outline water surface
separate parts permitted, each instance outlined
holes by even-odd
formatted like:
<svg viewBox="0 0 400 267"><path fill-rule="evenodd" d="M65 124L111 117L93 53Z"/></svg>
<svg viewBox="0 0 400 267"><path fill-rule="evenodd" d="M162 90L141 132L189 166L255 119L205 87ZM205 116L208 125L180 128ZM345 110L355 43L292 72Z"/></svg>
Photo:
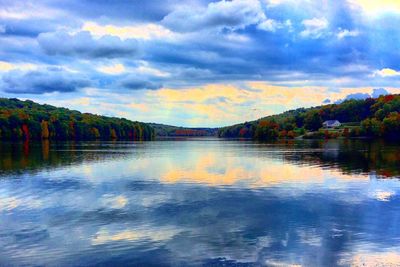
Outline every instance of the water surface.
<svg viewBox="0 0 400 267"><path fill-rule="evenodd" d="M396 266L400 261L400 145L381 142L351 141L298 141L263 144L247 141L206 139L166 140L147 142L18 143L0 143L0 265L88 266L93 265L113 266L117 265L164 266L208 265L271 266L338 266L383 264Z"/></svg>

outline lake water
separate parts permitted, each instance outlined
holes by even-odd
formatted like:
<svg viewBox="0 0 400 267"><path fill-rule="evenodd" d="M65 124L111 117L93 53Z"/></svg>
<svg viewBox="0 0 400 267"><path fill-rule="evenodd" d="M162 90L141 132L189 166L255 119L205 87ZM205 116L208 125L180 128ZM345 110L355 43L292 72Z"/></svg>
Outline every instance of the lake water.
<svg viewBox="0 0 400 267"><path fill-rule="evenodd" d="M205 139L167 140L148 142L109 142L0 144L0 265L89 266L93 265L114 266L181 266L194 265L217 266L351 266L399 266L400 260L400 146L381 142L349 141L297 141L262 144L248 141Z"/></svg>

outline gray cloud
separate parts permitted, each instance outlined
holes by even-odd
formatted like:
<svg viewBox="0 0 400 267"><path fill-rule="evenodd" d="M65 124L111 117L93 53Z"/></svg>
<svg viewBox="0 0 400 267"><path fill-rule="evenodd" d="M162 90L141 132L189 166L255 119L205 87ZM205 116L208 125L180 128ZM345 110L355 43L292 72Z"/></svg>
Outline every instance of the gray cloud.
<svg viewBox="0 0 400 267"><path fill-rule="evenodd" d="M7 35L11 35L29 37L37 37L40 33L54 30L57 25L54 21L46 20L19 20L13 19L15 20L0 20L0 24L4 24L2 26L3 30L0 30L0 33Z"/></svg>
<svg viewBox="0 0 400 267"><path fill-rule="evenodd" d="M376 98L382 95L386 95L390 93L385 89L383 88L376 88L375 90L374 88L371 94L365 93L355 93L347 95L344 99L339 100L334 103L338 104L341 103L346 100L350 100L353 99L357 100L361 100L369 98ZM325 104L325 101L324 102Z"/></svg>
<svg viewBox="0 0 400 267"><path fill-rule="evenodd" d="M123 87L127 89L134 90L140 90L144 89L149 90L156 90L162 88L162 84L161 83L149 81L150 80L139 79L136 77L128 77L121 81L120 85Z"/></svg>
<svg viewBox="0 0 400 267"><path fill-rule="evenodd" d="M122 41L120 38L111 36L105 36L98 39L94 39L89 32L82 31L74 35L64 32L41 33L38 37L38 42L47 54L53 55L76 56L82 56L92 58L112 58L136 55L138 51L138 45L136 41L132 39Z"/></svg>
<svg viewBox="0 0 400 267"><path fill-rule="evenodd" d="M366 93L352 93L354 94L350 94L346 96L345 100L354 99L358 100L363 99L369 98L371 97L370 94Z"/></svg>
<svg viewBox="0 0 400 267"><path fill-rule="evenodd" d="M319 3L311 1L295 3L290 0L269 8L263 1L249 0L220 1L202 0L179 1L175 0L133 1L114 2L105 0L64 0L28 1L33 9L20 8L21 0L0 0L7 9L0 21L0 61L10 62L65 66L83 73L92 80L99 89L112 88L137 90L143 88L155 90L164 86L170 88L180 88L215 83L231 83L243 81L263 81L283 86L293 86L292 81L300 81L305 86L336 86L336 78L344 78L341 87L399 87L399 76L388 77L370 76L376 69L388 68L399 70L400 55L393 46L398 43L400 15L392 15L366 20L360 12L356 14L346 1L330 3L322 7ZM148 22L163 25L174 31L186 32L166 38L125 40L110 36L97 39L88 32L69 33L79 31L84 21L119 27L137 26ZM317 39L300 35L305 29L304 20L324 17L328 20L327 32L334 34L340 29L361 32L356 37L338 39L326 34ZM124 75L112 76L95 71L98 66L123 63L131 77L122 81L116 80ZM170 74L162 77L151 76L138 72L134 78L134 67L142 66L141 60L153 68ZM268 18L282 24L276 31L264 31L260 25L269 25ZM392 41L386 41L388 35Z"/></svg>
<svg viewBox="0 0 400 267"><path fill-rule="evenodd" d="M95 1L91 0L48 0L48 5L55 8L59 8L61 7L65 10L81 18L95 19L98 20L99 18L107 20L130 21L158 21L160 20L174 9L177 5L181 5L183 1L175 0L160 0L142 1L138 0L134 1L126 1L128 0L120 1L98 0Z"/></svg>
<svg viewBox="0 0 400 267"><path fill-rule="evenodd" d="M373 89L373 91L371 95L374 98L376 98L382 95L386 95L390 93L385 89L383 88L375 88L377 89Z"/></svg>
<svg viewBox="0 0 400 267"><path fill-rule="evenodd" d="M249 25L256 24L265 20L266 18L261 8L259 1L251 0L237 0L235 1L222 1L209 4L206 9L196 10L198 9L179 9L169 14L163 19L162 23L166 26L176 31L186 32L191 31L195 31L210 28L220 28L241 29Z"/></svg>
<svg viewBox="0 0 400 267"><path fill-rule="evenodd" d="M45 71L32 71L28 72L12 71L5 75L2 80L3 82L2 89L4 92L18 94L40 94L54 92L72 92L84 87L90 86L89 80L78 76L72 73L67 73L61 70L52 68Z"/></svg>

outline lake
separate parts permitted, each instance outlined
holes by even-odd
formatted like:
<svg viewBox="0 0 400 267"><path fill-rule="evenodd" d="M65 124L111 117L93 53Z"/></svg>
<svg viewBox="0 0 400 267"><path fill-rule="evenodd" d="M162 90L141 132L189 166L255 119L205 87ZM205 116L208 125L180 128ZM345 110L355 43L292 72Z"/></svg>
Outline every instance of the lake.
<svg viewBox="0 0 400 267"><path fill-rule="evenodd" d="M189 265L224 266L362 266L381 264L395 267L400 261L400 145L365 141L285 141L265 144L244 140L226 140L210 138L173 139L148 142L4 143L0 145L0 265L91 266L185 266Z"/></svg>

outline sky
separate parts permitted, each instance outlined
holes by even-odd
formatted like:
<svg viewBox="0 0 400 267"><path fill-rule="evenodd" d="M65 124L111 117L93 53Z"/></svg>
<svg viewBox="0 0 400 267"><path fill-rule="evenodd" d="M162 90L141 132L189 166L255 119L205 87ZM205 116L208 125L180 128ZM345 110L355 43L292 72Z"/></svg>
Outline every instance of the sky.
<svg viewBox="0 0 400 267"><path fill-rule="evenodd" d="M243 0L221 1L193 0L122 0L118 1L98 0L0 0L0 97L16 97L97 114L127 118L133 120L196 127L201 126L218 127L250 120L300 107L308 107L337 102L351 98L358 99L390 93L400 93L400 1L396 0Z"/></svg>

